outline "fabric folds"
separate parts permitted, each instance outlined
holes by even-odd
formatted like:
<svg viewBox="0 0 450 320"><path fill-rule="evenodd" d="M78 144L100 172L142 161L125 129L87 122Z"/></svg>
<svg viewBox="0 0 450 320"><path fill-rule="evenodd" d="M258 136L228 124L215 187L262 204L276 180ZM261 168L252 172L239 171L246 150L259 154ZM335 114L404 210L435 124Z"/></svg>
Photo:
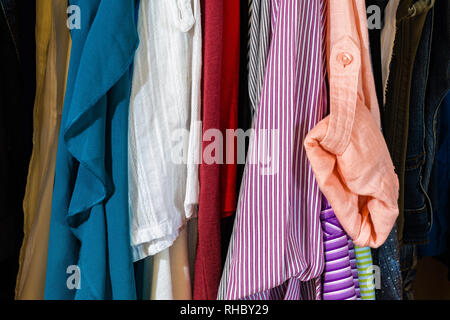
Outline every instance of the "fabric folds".
<svg viewBox="0 0 450 320"><path fill-rule="evenodd" d="M241 188L233 233L218 295L218 299L320 299L320 279L324 265L323 254L323 241L320 223L321 195L304 152L302 142L308 131L322 119L326 105L325 68L324 57L325 1L275 1L271 1L272 33L266 71L259 105L256 110L247 163Z"/></svg>
<svg viewBox="0 0 450 320"><path fill-rule="evenodd" d="M24 238L21 251L19 271L16 288L16 299L23 300L42 300L44 296L45 279L53 188L59 129L60 125L70 53L70 35L69 30L66 26L67 14L67 1L58 1L38 0L36 4L36 37L37 85L34 109L34 145L30 163L23 206L24 210Z"/></svg>
<svg viewBox="0 0 450 320"><path fill-rule="evenodd" d="M131 85L130 69L138 42L135 20L135 1L72 0L70 4L79 6L82 13L82 28L71 30L72 48L64 108L62 118L56 166L45 292L45 299L78 299L83 300L136 299L136 293L129 228L127 177L127 136L129 100Z"/></svg>
<svg viewBox="0 0 450 320"><path fill-rule="evenodd" d="M350 248L348 239L345 232L334 214L333 210L328 204L321 214L321 221L324 238L324 244L325 266L323 277L323 300L356 300L358 297L354 280L353 267L350 258Z"/></svg>
<svg viewBox="0 0 450 320"><path fill-rule="evenodd" d="M195 272L193 294L194 300L212 300L216 298L222 270L221 251L221 196L220 183L221 171L220 164L212 159L205 159L204 155L208 153L207 151L214 147L212 140L215 139L208 135L221 128L220 114L221 110L221 89L224 27L223 23L224 15L224 0L202 1L202 28L203 32L202 61L203 66L202 75L202 119L203 129L202 160L199 170L200 185L198 223L198 238L195 262Z"/></svg>
<svg viewBox="0 0 450 320"><path fill-rule="evenodd" d="M200 1L155 0L141 2L139 10L138 31L141 41L136 53L130 104L129 127L129 170L128 174L131 234L134 262L168 249L173 244L188 219L196 215L199 195L198 163L200 158L201 138L200 106L201 42Z"/></svg>
<svg viewBox="0 0 450 320"><path fill-rule="evenodd" d="M378 247L383 244L392 228L398 215L398 180L385 142L380 129L380 117L370 60L366 14L364 2L349 0L343 1L329 0L328 46L330 93L330 115L318 124L307 136L304 143L307 155L320 188L330 203L340 223L356 245Z"/></svg>

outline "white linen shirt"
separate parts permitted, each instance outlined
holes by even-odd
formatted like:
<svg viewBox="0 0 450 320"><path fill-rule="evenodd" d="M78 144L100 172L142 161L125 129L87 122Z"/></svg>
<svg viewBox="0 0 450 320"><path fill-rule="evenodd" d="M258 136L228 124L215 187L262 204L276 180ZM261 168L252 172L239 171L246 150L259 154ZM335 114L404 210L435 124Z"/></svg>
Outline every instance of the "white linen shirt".
<svg viewBox="0 0 450 320"><path fill-rule="evenodd" d="M129 193L131 237L134 260L137 261L156 254L170 247L188 219L195 215L199 194L198 163L201 150L200 100L201 62L201 24L199 0L144 0L140 4L138 26L140 44L135 55L129 121Z"/></svg>

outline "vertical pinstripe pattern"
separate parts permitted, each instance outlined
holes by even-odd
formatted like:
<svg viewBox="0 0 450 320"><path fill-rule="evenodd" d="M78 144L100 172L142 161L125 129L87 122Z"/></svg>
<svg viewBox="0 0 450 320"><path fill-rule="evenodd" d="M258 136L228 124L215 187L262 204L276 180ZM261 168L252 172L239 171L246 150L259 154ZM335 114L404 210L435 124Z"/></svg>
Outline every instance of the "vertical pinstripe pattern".
<svg viewBox="0 0 450 320"><path fill-rule="evenodd" d="M364 300L375 300L375 288L373 270L373 265L372 260L371 249L368 247L360 248L362 247L355 246L355 251L359 282L361 299Z"/></svg>
<svg viewBox="0 0 450 320"><path fill-rule="evenodd" d="M252 22L251 24L252 18L252 6L253 0L248 0L248 22L247 27L248 25L247 32L247 74L249 73L250 52L250 48L251 48L250 44L251 34L251 28Z"/></svg>
<svg viewBox="0 0 450 320"><path fill-rule="evenodd" d="M266 64L270 46L271 27L270 23L271 19L271 6L272 0L252 0L250 4L250 10L251 14L249 22L250 26L249 43L249 90L250 104L254 112L259 105L261 95L260 94L263 86Z"/></svg>
<svg viewBox="0 0 450 320"><path fill-rule="evenodd" d="M316 299L320 297L320 278L324 266L322 233L320 224L321 194L307 159L303 145L304 137L323 117L326 106L325 67L325 0L298 1L290 0L271 0L272 35L259 107L255 110L254 131L250 143L249 156L241 189L233 233L218 295L219 299L267 298L304 299ZM271 166L263 165L269 158Z"/></svg>

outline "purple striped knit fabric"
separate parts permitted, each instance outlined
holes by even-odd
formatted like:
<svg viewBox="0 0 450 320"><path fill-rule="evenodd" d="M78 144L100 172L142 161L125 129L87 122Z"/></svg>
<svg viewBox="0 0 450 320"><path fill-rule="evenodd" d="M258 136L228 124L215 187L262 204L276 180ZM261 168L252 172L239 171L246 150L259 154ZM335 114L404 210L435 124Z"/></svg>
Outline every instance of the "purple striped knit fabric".
<svg viewBox="0 0 450 320"><path fill-rule="evenodd" d="M254 131L250 141L249 155L241 189L233 233L217 299L320 299L320 280L324 265L322 232L320 222L321 194L306 156L303 141L307 134L323 117L326 109L325 62L325 38L326 0L299 1L295 0L271 0L271 40L260 104L255 112Z"/></svg>
<svg viewBox="0 0 450 320"><path fill-rule="evenodd" d="M325 268L323 278L323 300L354 300L358 299L358 294L354 284L358 284L358 292L359 288L353 244L340 224L331 207L327 204L326 209L322 211L321 216L323 234L324 240L325 262ZM353 252L352 259L350 256L351 249ZM353 265L350 261L353 260Z"/></svg>
<svg viewBox="0 0 450 320"><path fill-rule="evenodd" d="M355 250L353 242L351 238L347 235L349 251L349 255L351 268L352 272L355 289L356 294L359 301L361 299L358 274L356 259Z"/></svg>

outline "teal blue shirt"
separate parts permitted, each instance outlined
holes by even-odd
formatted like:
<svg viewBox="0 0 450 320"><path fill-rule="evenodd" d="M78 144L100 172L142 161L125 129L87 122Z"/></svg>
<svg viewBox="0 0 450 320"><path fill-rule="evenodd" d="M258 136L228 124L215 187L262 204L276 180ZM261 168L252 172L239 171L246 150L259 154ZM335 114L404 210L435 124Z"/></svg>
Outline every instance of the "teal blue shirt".
<svg viewBox="0 0 450 320"><path fill-rule="evenodd" d="M131 79L131 67L138 40L135 18L135 0L69 0L70 4L80 6L81 28L72 30L72 48L65 100L59 139L53 199L45 293L45 299L136 299L136 292L130 242L128 207L127 146L128 114ZM73 272L74 268L67 270L75 265L79 272ZM69 284L79 284L78 290Z"/></svg>

